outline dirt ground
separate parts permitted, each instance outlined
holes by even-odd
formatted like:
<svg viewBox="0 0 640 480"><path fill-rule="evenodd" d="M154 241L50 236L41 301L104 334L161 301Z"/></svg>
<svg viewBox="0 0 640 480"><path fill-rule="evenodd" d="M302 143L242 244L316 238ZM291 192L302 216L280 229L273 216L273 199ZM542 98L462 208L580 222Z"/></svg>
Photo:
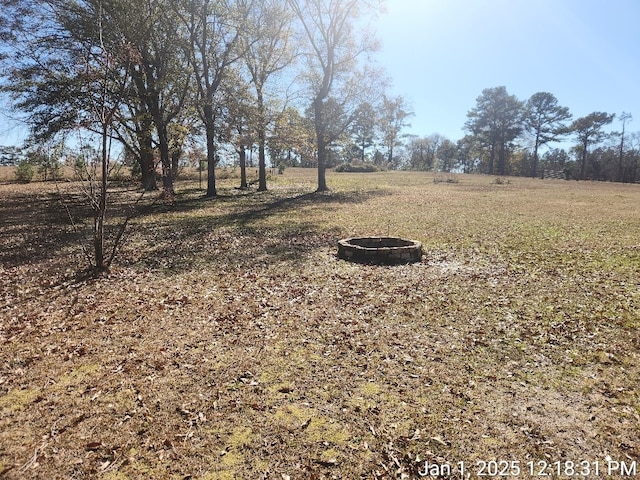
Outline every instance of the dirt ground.
<svg viewBox="0 0 640 480"><path fill-rule="evenodd" d="M91 214L75 184L0 185L0 479L389 479L489 477L500 478L634 478L640 459L640 185L519 179L458 175L453 182L434 182L434 175L415 173L329 174L330 193L313 194L314 171L290 169L270 181L268 192L236 191L233 177L220 183L220 198L206 200L193 182L178 183L177 203L165 206L151 195L138 205L110 275L98 278L82 276ZM336 240L349 236L390 234L422 241L425 255L420 263L395 266L356 265L336 258ZM111 235L137 196L134 186L115 186L109 220ZM66 207L79 227L71 227Z"/></svg>

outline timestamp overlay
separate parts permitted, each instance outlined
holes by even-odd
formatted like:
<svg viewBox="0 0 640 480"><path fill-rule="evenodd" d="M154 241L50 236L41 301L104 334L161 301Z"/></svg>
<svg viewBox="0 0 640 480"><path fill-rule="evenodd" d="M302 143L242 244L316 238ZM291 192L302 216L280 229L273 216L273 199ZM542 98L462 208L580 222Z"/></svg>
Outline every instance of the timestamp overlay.
<svg viewBox="0 0 640 480"><path fill-rule="evenodd" d="M433 463L425 461L418 473L421 478L480 478L484 477L505 478L513 477L518 478L604 478L608 477L623 478L640 478L640 461L632 460L614 460L607 458L600 460L561 460L557 461L541 460L529 460L525 461L513 460L476 460L472 462L461 461L453 463Z"/></svg>

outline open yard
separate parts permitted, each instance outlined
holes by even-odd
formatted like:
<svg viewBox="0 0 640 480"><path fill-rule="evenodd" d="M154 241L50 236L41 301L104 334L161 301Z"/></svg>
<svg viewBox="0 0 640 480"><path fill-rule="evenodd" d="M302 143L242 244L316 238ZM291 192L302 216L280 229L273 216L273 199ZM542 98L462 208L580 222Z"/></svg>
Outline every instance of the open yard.
<svg viewBox="0 0 640 480"><path fill-rule="evenodd" d="M413 479L439 474L444 479L484 473L493 477L605 477L610 466L629 478L640 474L640 185L542 180L459 175L454 183L423 173L328 174L329 193L315 194L315 170L289 169L269 182L269 192L239 192L234 179L221 181L219 199L205 200L194 181L178 181L176 205L169 206L142 199L110 276L94 279L78 275L87 263L80 246L83 234L72 229L60 197L82 228L92 221L75 184L0 184L0 479ZM424 255L421 263L396 266L355 265L336 258L336 241L349 235L395 235L424 242ZM138 194L130 187L113 193L112 226Z"/></svg>

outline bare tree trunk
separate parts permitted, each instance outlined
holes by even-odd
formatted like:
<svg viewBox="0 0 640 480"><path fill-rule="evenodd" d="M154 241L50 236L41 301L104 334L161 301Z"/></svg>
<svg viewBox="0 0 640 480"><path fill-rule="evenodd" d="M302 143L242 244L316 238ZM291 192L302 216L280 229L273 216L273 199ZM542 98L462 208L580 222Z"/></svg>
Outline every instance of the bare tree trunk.
<svg viewBox="0 0 640 480"><path fill-rule="evenodd" d="M580 179L580 180L584 180L585 178L586 164L587 156L587 152L588 142L584 140L582 147L581 158Z"/></svg>
<svg viewBox="0 0 640 480"><path fill-rule="evenodd" d="M142 176L142 185L145 191L153 191L158 190L155 167L155 163L154 159L153 150L147 151L141 151L140 155L140 159Z"/></svg>
<svg viewBox="0 0 640 480"><path fill-rule="evenodd" d="M258 150L259 158L258 165L259 169L258 178L258 191L267 191L266 174L266 139L265 112L264 101L262 91L262 87L257 85L256 84L257 96L257 102L259 118L258 133L257 131L258 139Z"/></svg>
<svg viewBox="0 0 640 480"><path fill-rule="evenodd" d="M241 180L240 185L240 189L245 190L248 188L247 178L246 171L246 149L243 145L239 150L239 160Z"/></svg>
<svg viewBox="0 0 640 480"><path fill-rule="evenodd" d="M137 134L139 145L139 150L142 178L142 185L145 191L153 191L158 190L156 178L155 165L151 131L152 123L150 120L144 120Z"/></svg>
<svg viewBox="0 0 640 480"><path fill-rule="evenodd" d="M173 201L175 194L173 183L173 178L171 168L171 163L166 125L163 123L158 123L158 138L159 142L160 158L162 169L162 178L163 190L162 195L165 200Z"/></svg>
<svg viewBox="0 0 640 480"><path fill-rule="evenodd" d="M317 139L317 169L318 177L317 192L323 192L328 190L326 182L326 172L327 144L325 134L323 104L322 99L317 99L314 103L315 117L315 128Z"/></svg>
<svg viewBox="0 0 640 480"><path fill-rule="evenodd" d="M617 181L622 183L624 180L623 168L624 152L624 147L625 125L626 117L624 117L625 114L623 113L623 123L621 136L621 140L619 150L618 166L618 170Z"/></svg>
<svg viewBox="0 0 640 480"><path fill-rule="evenodd" d="M493 175L494 171L495 155L495 143L492 143L490 149L489 168L489 172L488 170L489 175Z"/></svg>
<svg viewBox="0 0 640 480"><path fill-rule="evenodd" d="M213 111L213 107L210 105L206 105L204 109L205 117L206 138L207 146L207 161L208 165L207 184L207 190L206 197L213 197L217 196L215 173L216 156L215 131Z"/></svg>
<svg viewBox="0 0 640 480"><path fill-rule="evenodd" d="M259 180L258 191L267 191L266 176L266 164L265 139L265 135L264 131L262 127L258 133L258 137L259 167Z"/></svg>
<svg viewBox="0 0 640 480"><path fill-rule="evenodd" d="M318 173L317 192L323 192L328 190L326 182L326 161L327 151L325 142L319 140L317 145L318 149L317 157L318 163L317 167Z"/></svg>
<svg viewBox="0 0 640 480"><path fill-rule="evenodd" d="M536 136L533 155L532 165L531 176L532 178L536 178L537 174L538 154L539 144L539 134L536 135Z"/></svg>
<svg viewBox="0 0 640 480"><path fill-rule="evenodd" d="M172 179L176 179L178 175L179 165L179 161L181 153L178 149L176 149L171 152L171 169Z"/></svg>
<svg viewBox="0 0 640 480"><path fill-rule="evenodd" d="M104 119L102 135L101 176L100 188L97 208L94 212L94 223L93 236L95 269L98 274L108 270L108 266L105 261L104 248L104 225L106 213L107 197L107 187L108 165L109 158L108 155L108 127L107 120Z"/></svg>
<svg viewBox="0 0 640 480"><path fill-rule="evenodd" d="M501 175L505 175L506 167L506 152L505 145L504 141L501 141L501 142L498 154L498 174Z"/></svg>

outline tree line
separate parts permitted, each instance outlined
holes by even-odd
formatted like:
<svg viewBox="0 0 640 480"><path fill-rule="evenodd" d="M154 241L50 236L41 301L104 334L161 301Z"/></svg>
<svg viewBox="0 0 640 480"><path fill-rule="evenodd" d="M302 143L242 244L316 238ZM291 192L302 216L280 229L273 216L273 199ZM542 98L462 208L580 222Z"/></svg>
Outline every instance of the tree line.
<svg viewBox="0 0 640 480"><path fill-rule="evenodd" d="M454 141L437 134L420 137L403 134L413 113L403 97L388 95L386 74L369 60L378 47L361 19L379 10L384 0L0 0L0 61L3 66L1 90L12 97L14 107L25 115L32 132L30 143L56 150L61 138L71 138L78 147L71 162L88 151L87 144L102 138L102 149L95 147L97 157L114 141L120 145L126 159L140 175L145 190L161 189L171 198L179 162L201 155L207 168L207 196L216 196L216 166L230 158L241 168L240 188L248 188L246 169L255 151L258 167L258 190L267 189L267 155L273 166L301 166L318 168L318 191L326 190L325 169L341 163L372 163L383 168L475 172L496 175L540 176L549 171L562 171L567 177L634 182L639 180L640 137L627 131L630 114L618 114L621 131L605 134L603 128L615 121L615 115L598 111L577 119L549 92L538 92L525 102L508 93L505 87L485 88L467 115L464 138ZM573 142L572 149L552 148L559 143ZM29 158L49 158L41 148Z"/></svg>
<svg viewBox="0 0 640 480"><path fill-rule="evenodd" d="M628 133L627 127L632 118L630 114L625 112L617 116L621 130L607 133L603 128L615 121L616 115L604 112L593 112L585 116L574 119L567 107L560 105L555 96L548 92L537 92L524 102L509 94L504 86L485 89L477 99L476 104L468 113L464 128L467 134L455 143L445 137L436 134L421 138L415 137L408 141L404 164L407 169L475 172L496 175L543 176L550 171L556 172L561 171L564 178L587 179L624 182L636 182L640 180L640 133ZM551 147L560 142L573 145L569 149Z"/></svg>
<svg viewBox="0 0 640 480"><path fill-rule="evenodd" d="M0 32L3 92L11 96L14 107L24 114L32 132L30 142L40 144L83 134L104 139L103 151L114 141L120 144L127 157L136 162L145 190L157 190L156 167L160 169L161 188L168 197L172 196L177 161L189 150L202 144L208 170L207 196L216 196L215 170L225 151L233 151L242 169L242 186L246 187L246 150L255 148L258 158L260 191L266 189L267 150L273 163L313 165L318 168L318 190L326 190L325 169L333 163L335 145L368 108L399 103L385 96L386 76L367 57L378 48L374 38L356 28L361 19L379 10L383 0L0 0ZM367 133L361 132L363 149L368 147Z"/></svg>

